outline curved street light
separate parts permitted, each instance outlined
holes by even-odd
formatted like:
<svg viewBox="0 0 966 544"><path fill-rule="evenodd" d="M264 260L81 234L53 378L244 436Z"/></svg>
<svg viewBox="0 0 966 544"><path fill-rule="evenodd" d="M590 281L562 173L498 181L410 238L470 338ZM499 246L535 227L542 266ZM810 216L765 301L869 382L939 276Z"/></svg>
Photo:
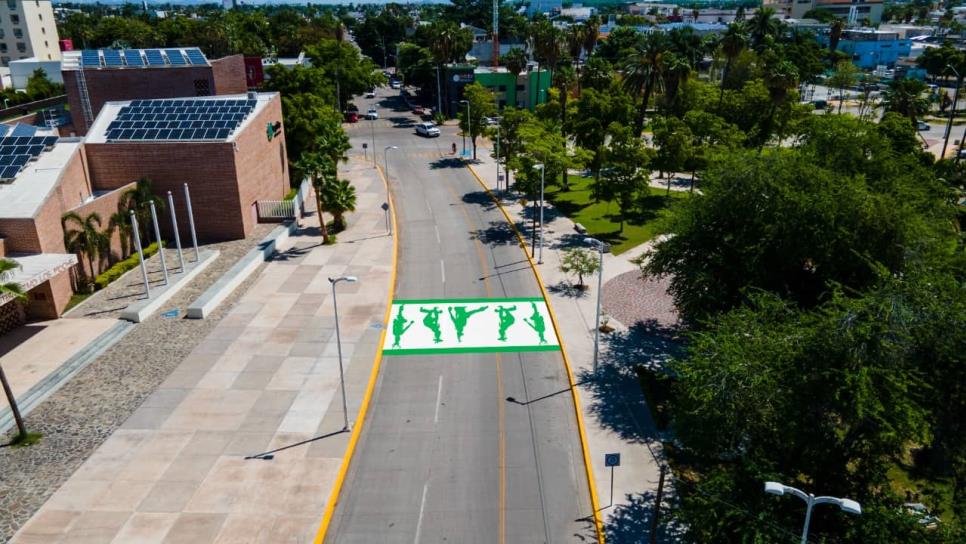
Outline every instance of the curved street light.
<svg viewBox="0 0 966 544"><path fill-rule="evenodd" d="M343 276L335 278L328 278L332 286L333 302L335 318L335 325L337 340L338 357L340 376L341 390L344 418L344 424L343 431L349 430L349 425L347 411L347 403L345 387L344 374L341 346L341 341L336 292L336 286L339 282L344 281L348 283L354 283L358 281L358 278L354 276Z"/></svg>
<svg viewBox="0 0 966 544"><path fill-rule="evenodd" d="M791 494L805 501L807 505L806 514L802 535L801 544L807 544L807 540L811 514L813 506L820 504L835 504L842 510L848 513L859 515L861 514L861 507L859 503L851 499L826 496L821 496L817 497L810 493L806 493L796 488L782 484L778 482L769 481L764 484L765 492L773 495L782 496L786 494Z"/></svg>

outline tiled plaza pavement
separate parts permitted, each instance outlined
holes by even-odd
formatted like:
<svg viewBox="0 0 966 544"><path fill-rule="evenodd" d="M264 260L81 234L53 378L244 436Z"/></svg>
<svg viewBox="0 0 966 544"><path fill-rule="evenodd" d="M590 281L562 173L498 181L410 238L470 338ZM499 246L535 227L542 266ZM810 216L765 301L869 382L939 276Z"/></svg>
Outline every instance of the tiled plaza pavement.
<svg viewBox="0 0 966 544"><path fill-rule="evenodd" d="M359 190L358 212L349 216L350 226L333 246L322 246L310 219L282 253L236 293L237 299L220 321L211 321L202 341L178 351L176 333L127 356L134 366L153 353L170 351L176 362L161 373L144 401L133 402L134 414L109 421L123 424L93 453L12 540L16 542L306 542L314 536L349 435L342 432L342 415L329 276L358 275L361 283L339 285L340 320L345 358L350 421L357 410L370 372L383 318L391 269L391 240L384 234L383 186L372 169L351 164L351 178ZM244 460L245 456L334 433L330 436L274 453L274 460ZM105 400L95 392L89 400L76 399L80 410L100 408ZM114 384L127 378L122 374L103 377ZM185 320L151 320L146 323L179 323ZM143 324L124 340L139 335Z"/></svg>

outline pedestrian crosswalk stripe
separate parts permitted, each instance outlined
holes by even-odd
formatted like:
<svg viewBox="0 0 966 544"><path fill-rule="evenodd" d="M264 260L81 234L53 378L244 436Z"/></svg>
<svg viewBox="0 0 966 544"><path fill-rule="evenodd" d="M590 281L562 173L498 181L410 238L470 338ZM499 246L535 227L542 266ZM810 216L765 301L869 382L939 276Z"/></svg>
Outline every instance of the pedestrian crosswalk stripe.
<svg viewBox="0 0 966 544"><path fill-rule="evenodd" d="M391 331L385 338L383 349L385 355L441 354L448 353L551 351L560 349L544 298L526 298L397 300L393 302Z"/></svg>

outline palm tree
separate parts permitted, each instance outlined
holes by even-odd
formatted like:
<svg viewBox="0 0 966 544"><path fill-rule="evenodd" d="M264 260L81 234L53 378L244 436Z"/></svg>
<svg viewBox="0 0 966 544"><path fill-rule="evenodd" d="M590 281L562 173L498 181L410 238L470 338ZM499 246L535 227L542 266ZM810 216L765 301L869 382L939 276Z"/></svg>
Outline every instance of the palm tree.
<svg viewBox="0 0 966 544"><path fill-rule="evenodd" d="M500 63L506 68L508 72L518 77L527 68L528 58L526 53L522 48L513 47L500 59Z"/></svg>
<svg viewBox="0 0 966 544"><path fill-rule="evenodd" d="M830 25L829 50L830 59L835 59L835 51L837 50L837 46L841 38L842 33L845 27L845 22L841 19L836 18Z"/></svg>
<svg viewBox="0 0 966 544"><path fill-rule="evenodd" d="M451 62L456 62L468 52L472 45L472 37L467 30L461 29L451 22L441 21L433 24L433 31L431 35L435 38L429 45L430 51L438 70L442 73L444 65Z"/></svg>
<svg viewBox="0 0 966 544"><path fill-rule="evenodd" d="M599 33L600 21L597 15L593 15L587 20L585 24L584 41L583 46L585 54L585 57L589 58L595 48L599 38Z"/></svg>
<svg viewBox="0 0 966 544"><path fill-rule="evenodd" d="M549 68L551 80L556 69L557 64L562 54L562 41L561 32L547 20L541 20L531 26L531 38L534 57L543 65ZM540 75L538 71L538 90L540 87Z"/></svg>
<svg viewBox="0 0 966 544"><path fill-rule="evenodd" d="M355 208L357 199L355 187L346 180L333 177L326 180L322 187L321 196L323 207L328 210L332 214L334 218L333 222L338 230L343 230L347 224L345 218L345 213L355 211Z"/></svg>
<svg viewBox="0 0 966 544"><path fill-rule="evenodd" d="M121 250L121 259L125 258L133 252L131 245L133 238L133 232L129 217L130 213L123 206L119 205L119 210L110 216L108 224L108 229L109 237L112 237L114 232L118 232Z"/></svg>
<svg viewBox="0 0 966 544"><path fill-rule="evenodd" d="M158 212L162 212L165 208L165 204L163 200L155 194L152 188L152 183L149 178L143 177L136 181L135 187L126 191L122 194L119 202L123 203L123 207L129 210L133 210L139 226L139 234L143 240L149 240L150 238L148 225L151 220L149 203L153 201Z"/></svg>
<svg viewBox="0 0 966 544"><path fill-rule="evenodd" d="M304 151L294 166L311 180L315 193L320 230L324 244L330 244L330 237L323 214L326 210L323 200L322 195L326 177L334 175L336 167L334 161L324 153L313 151Z"/></svg>
<svg viewBox="0 0 966 544"><path fill-rule="evenodd" d="M918 117L926 113L929 105L928 99L922 96L927 87L925 83L918 80L907 78L893 80L883 93L882 104L885 112L896 112L910 119L915 126Z"/></svg>
<svg viewBox="0 0 966 544"><path fill-rule="evenodd" d="M722 106L725 83L734 61L746 47L748 42L748 34L746 24L742 21L736 21L729 25L721 40L721 49L726 58L726 62L722 72L719 94L719 99L718 110L720 111Z"/></svg>
<svg viewBox="0 0 966 544"><path fill-rule="evenodd" d="M766 63L764 73L764 83L769 92L770 104L769 113L765 120L765 126L761 133L759 145L759 152L761 152L772 131L772 127L777 109L788 98L789 90L797 86L798 80L798 71L794 64L787 60L780 60Z"/></svg>
<svg viewBox="0 0 966 544"><path fill-rule="evenodd" d="M761 50L765 42L766 37L770 36L774 37L780 32L782 24L775 16L776 13L774 9L769 7L763 7L758 9L749 22L749 29L752 44L756 50Z"/></svg>
<svg viewBox="0 0 966 544"><path fill-rule="evenodd" d="M664 101L665 109L669 111L673 109L675 103L681 86L689 77L691 70L691 65L686 58L679 54L672 52L668 52L663 58L661 65L661 73L664 84Z"/></svg>
<svg viewBox="0 0 966 544"><path fill-rule="evenodd" d="M0 300L10 298L16 300L22 301L26 300L27 295L19 284L9 281L10 274L21 266L14 261L6 259L0 259ZM4 372L2 365L0 365L0 385L2 385L7 400L15 419L18 430L17 442L27 438L27 431L15 397ZM0 305L4 304L0 301Z"/></svg>
<svg viewBox="0 0 966 544"><path fill-rule="evenodd" d="M94 212L83 218L75 212L70 212L62 216L62 222L65 233L66 249L77 254L82 258L86 257L89 266L90 278L94 277L98 272L94 264L98 257L103 246L103 235L99 230L102 223L100 215ZM77 229L71 229L69 225L76 225Z"/></svg>
<svg viewBox="0 0 966 544"><path fill-rule="evenodd" d="M642 96L641 104L635 126L635 131L638 136L642 133L647 106L658 79L662 59L668 48L666 39L662 33L652 32L646 35L632 53L624 59L622 67L624 74L623 84L626 90L633 94Z"/></svg>

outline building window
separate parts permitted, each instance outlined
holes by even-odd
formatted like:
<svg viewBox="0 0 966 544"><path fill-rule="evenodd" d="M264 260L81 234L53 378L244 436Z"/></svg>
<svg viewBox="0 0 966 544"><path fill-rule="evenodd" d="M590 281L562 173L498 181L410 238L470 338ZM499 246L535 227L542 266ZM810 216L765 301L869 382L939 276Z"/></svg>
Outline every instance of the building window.
<svg viewBox="0 0 966 544"><path fill-rule="evenodd" d="M7 6L9 10L16 10L17 8L17 1L15 0L7 0Z"/></svg>
<svg viewBox="0 0 966 544"><path fill-rule="evenodd" d="M26 51L26 44L23 42L17 42L17 48L18 52L25 53Z"/></svg>
<svg viewBox="0 0 966 544"><path fill-rule="evenodd" d="M19 28L14 28L14 37L17 39L23 39L23 30Z"/></svg>
<svg viewBox="0 0 966 544"><path fill-rule="evenodd" d="M0 64L4 65L4 66L8 65L10 61L10 57L8 56L0 56Z"/></svg>
<svg viewBox="0 0 966 544"><path fill-rule="evenodd" d="M516 86L516 90L519 91L523 91L525 90L525 86L521 84L519 84Z"/></svg>
<svg viewBox="0 0 966 544"><path fill-rule="evenodd" d="M497 89L499 93L500 92L506 92L507 88L507 86L505 85L498 85Z"/></svg>
<svg viewBox="0 0 966 544"><path fill-rule="evenodd" d="M0 29L0 39L4 39L5 37L5 32L1 27Z"/></svg>
<svg viewBox="0 0 966 544"><path fill-rule="evenodd" d="M8 47L6 43L0 43L0 53L7 53L8 51Z"/></svg>
<svg viewBox="0 0 966 544"><path fill-rule="evenodd" d="M16 25L20 24L20 18L18 14L11 14L10 16L10 20L12 24Z"/></svg>
<svg viewBox="0 0 966 544"><path fill-rule="evenodd" d="M195 93L196 96L211 96L209 80L205 79L198 79L194 81Z"/></svg>

